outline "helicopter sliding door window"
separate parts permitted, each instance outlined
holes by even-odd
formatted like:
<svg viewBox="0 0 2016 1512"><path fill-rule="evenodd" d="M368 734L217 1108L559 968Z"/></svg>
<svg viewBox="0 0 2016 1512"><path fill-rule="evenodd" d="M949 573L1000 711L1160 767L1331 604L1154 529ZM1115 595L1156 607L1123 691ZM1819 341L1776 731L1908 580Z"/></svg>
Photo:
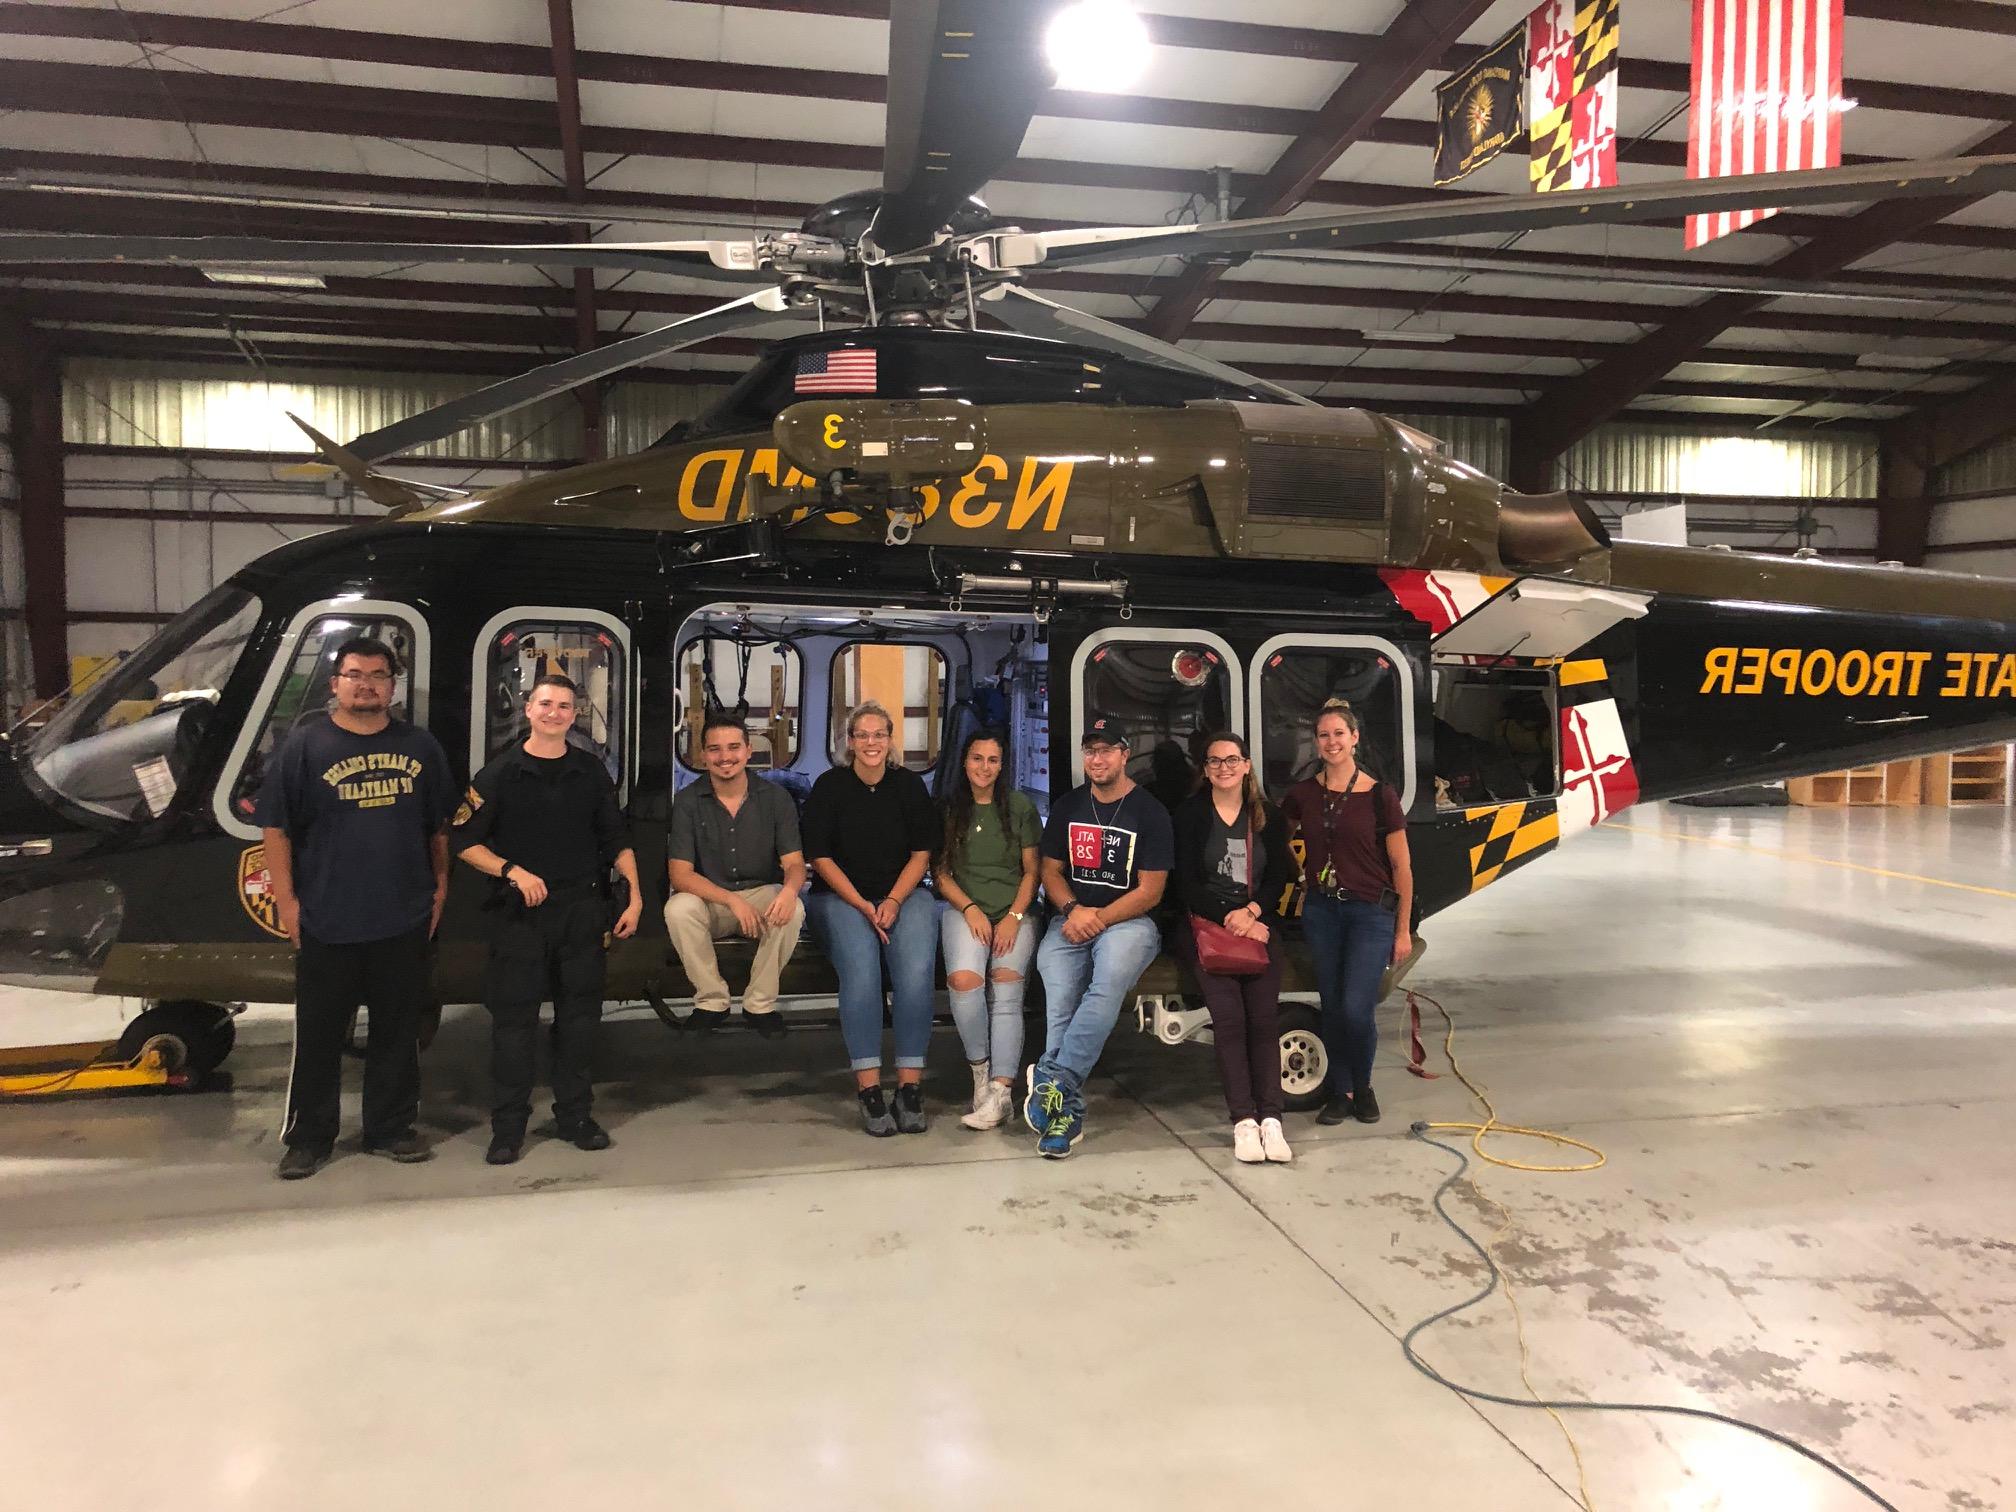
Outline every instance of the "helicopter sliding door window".
<svg viewBox="0 0 2016 1512"><path fill-rule="evenodd" d="M833 655L830 683L831 699L830 759L835 766L849 761L846 722L852 709L866 700L880 703L889 711L894 729L892 759L913 770L930 771L938 761L948 684L948 668L944 655L934 646L915 643L856 642L844 646Z"/></svg>
<svg viewBox="0 0 2016 1512"><path fill-rule="evenodd" d="M259 790L272 755L287 733L325 714L330 705L329 683L341 644L359 636L377 639L392 647L402 669L393 689L392 716L425 725L430 644L425 620L416 608L391 602L353 599L324 601L305 608L294 619L254 701L252 713L240 733L218 788L219 802L216 816L225 831L250 840L261 836L255 821Z"/></svg>
<svg viewBox="0 0 2016 1512"><path fill-rule="evenodd" d="M100 677L83 685L46 725L26 737L25 768L30 781L90 822L142 820L165 812L212 722L223 690L261 617L258 598L228 584L213 591Z"/></svg>
<svg viewBox="0 0 2016 1512"><path fill-rule="evenodd" d="M1403 808L1411 807L1414 794L1415 741L1408 711L1413 707L1413 669L1395 644L1376 637L1341 634L1305 633L1273 637L1255 651L1256 674L1251 697L1251 754L1264 791L1277 801L1293 783L1314 775L1320 766L1313 733L1316 720L1327 700L1338 697L1350 703L1362 729L1358 756L1365 770L1399 790Z"/></svg>
<svg viewBox="0 0 2016 1512"><path fill-rule="evenodd" d="M753 753L748 765L755 770L780 770L793 766L798 754L804 659L795 644L761 635L744 637L709 634L688 641L678 655L678 678L683 697L683 722L679 756L691 770L701 770L701 728L706 712L717 707L741 712L747 724Z"/></svg>
<svg viewBox="0 0 2016 1512"><path fill-rule="evenodd" d="M1227 642L1213 633L1193 630L1129 627L1098 632L1080 644L1073 656L1072 681L1078 692L1072 708L1071 751L1073 782L1084 781L1079 742L1086 720L1099 715L1117 720L1130 735L1128 774L1172 806L1191 790L1196 769L1192 744L1213 732L1229 728L1244 733L1239 660Z"/></svg>
<svg viewBox="0 0 2016 1512"><path fill-rule="evenodd" d="M1438 805L1456 807L1556 796L1558 790L1555 673L1550 669L1477 661L1437 661L1435 668L1434 767Z"/></svg>
<svg viewBox="0 0 2016 1512"><path fill-rule="evenodd" d="M526 735L524 704L538 678L553 672L565 675L578 686L576 724L569 735L570 743L603 761L620 794L625 794L630 736L630 641L628 629L615 617L599 611L567 607L519 606L495 616L478 635L472 669L476 706L472 712L470 766L472 773Z"/></svg>

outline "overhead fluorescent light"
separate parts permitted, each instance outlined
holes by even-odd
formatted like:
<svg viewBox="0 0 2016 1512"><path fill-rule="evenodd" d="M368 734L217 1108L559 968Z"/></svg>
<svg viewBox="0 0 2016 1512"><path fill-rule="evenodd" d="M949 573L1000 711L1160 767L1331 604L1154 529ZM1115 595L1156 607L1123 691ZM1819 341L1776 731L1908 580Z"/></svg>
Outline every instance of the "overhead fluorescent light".
<svg viewBox="0 0 2016 1512"><path fill-rule="evenodd" d="M313 273L250 269L235 269L204 267L199 269L206 280L221 285L263 288L306 289L320 290L326 288L323 276Z"/></svg>
<svg viewBox="0 0 2016 1512"><path fill-rule="evenodd" d="M1935 370L1947 366L1952 359L1941 355L1915 355L1904 353L1880 351L1862 351L1856 355L1855 366L1866 368L1923 371Z"/></svg>
<svg viewBox="0 0 2016 1512"><path fill-rule="evenodd" d="M1363 330L1358 333L1361 340L1371 343L1440 344L1454 341L1454 333L1442 332L1419 332L1404 330Z"/></svg>

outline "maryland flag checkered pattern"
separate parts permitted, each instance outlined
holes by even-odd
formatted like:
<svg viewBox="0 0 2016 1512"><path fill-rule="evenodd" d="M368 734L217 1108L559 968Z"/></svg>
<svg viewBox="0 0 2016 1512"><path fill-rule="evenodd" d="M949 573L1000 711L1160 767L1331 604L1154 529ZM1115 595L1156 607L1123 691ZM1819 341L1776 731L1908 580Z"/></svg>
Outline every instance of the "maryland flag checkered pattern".
<svg viewBox="0 0 2016 1512"><path fill-rule="evenodd" d="M1552 849L1560 839L1560 828L1552 801L1534 800L1466 810L1469 846L1470 892L1481 890L1503 874Z"/></svg>
<svg viewBox="0 0 2016 1512"><path fill-rule="evenodd" d="M1616 86L1620 39L1619 0L1545 0L1528 15L1528 77L1526 107L1530 144L1529 176L1535 191L1605 187L1616 183Z"/></svg>

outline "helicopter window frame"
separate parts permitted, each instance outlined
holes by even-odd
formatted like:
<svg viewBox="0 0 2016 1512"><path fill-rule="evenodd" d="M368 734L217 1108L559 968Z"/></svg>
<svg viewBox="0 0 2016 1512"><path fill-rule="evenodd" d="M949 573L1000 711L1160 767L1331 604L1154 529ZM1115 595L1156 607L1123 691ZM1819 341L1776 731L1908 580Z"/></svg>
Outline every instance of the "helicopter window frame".
<svg viewBox="0 0 2016 1512"><path fill-rule="evenodd" d="M829 659L826 680L827 704L827 754L829 766L839 767L850 763L844 720L855 705L843 706L836 696L841 658L863 646L923 649L931 653L937 663L939 691L939 720L942 725L945 710L951 703L953 672L952 661L945 648L931 641L911 638L883 638L860 636L836 645ZM943 753L942 749L921 766L912 764L907 758L900 764L921 775L935 770ZM927 750L934 736L928 712L925 716ZM893 719L907 721L907 709L890 711Z"/></svg>
<svg viewBox="0 0 2016 1512"><path fill-rule="evenodd" d="M1396 673L1399 702L1397 725L1400 735L1399 759L1404 778L1400 785L1401 808L1411 814L1416 793L1417 735L1415 725L1415 681L1413 665L1395 642L1375 635L1313 631L1281 633L1261 643L1253 652L1253 665L1258 670L1249 683L1250 749L1254 769L1264 771L1265 724L1263 699L1267 665L1278 654L1295 651L1364 650L1383 655Z"/></svg>
<svg viewBox="0 0 2016 1512"><path fill-rule="evenodd" d="M1545 790L1510 798L1486 797L1467 803L1436 793L1436 807L1443 813L1507 802L1559 802L1564 795L1565 768L1561 720L1562 706L1558 659L1531 659L1458 653L1431 659L1431 718L1441 722L1446 673L1452 682L1470 681L1473 686L1489 686L1494 680L1501 697L1498 723L1502 723L1504 696L1521 692L1538 694L1546 705L1547 759L1544 769L1551 777ZM1508 747L1494 746L1494 753L1509 760L1513 754ZM1459 733L1477 741L1484 738L1452 725Z"/></svg>
<svg viewBox="0 0 2016 1512"><path fill-rule="evenodd" d="M615 638L621 689L612 703L619 705L623 728L614 754L619 765L615 781L620 803L627 805L637 749L637 678L630 629L620 618L605 611L577 606L530 604L511 606L486 620L472 646L469 772L472 777L491 759L488 753L488 681L498 636L516 624L604 629Z"/></svg>
<svg viewBox="0 0 2016 1512"><path fill-rule="evenodd" d="M315 601L298 610L279 639L221 773L212 789L212 813L223 832L245 840L263 840L263 830L231 812L231 801L253 749L263 735L287 675L299 653L305 634L320 620L346 618L401 618L413 638L414 653L405 672L408 717L416 727L426 728L430 689L431 635L426 616L415 604L346 595Z"/></svg>
<svg viewBox="0 0 2016 1512"><path fill-rule="evenodd" d="M1194 643L1216 651L1228 677L1227 710L1234 732L1246 738L1248 700L1241 696L1248 687L1244 661L1223 636L1211 631L1181 625L1165 626L1125 625L1098 629L1081 641L1072 656L1068 685L1072 690L1069 739L1071 781L1074 787L1085 784L1081 745L1087 710L1085 671L1099 649L1117 644L1166 644L1172 652Z"/></svg>
<svg viewBox="0 0 2016 1512"><path fill-rule="evenodd" d="M679 716L674 722L672 757L679 768L695 776L704 776L707 768L687 760L688 729L684 669L686 655L696 645L709 642L735 644L734 636L704 626L687 636L686 627L718 606L710 605L690 613L675 634L672 658L676 706ZM776 751L770 751L768 764L757 766L752 758L749 769L760 774L793 770L805 749L807 724L806 709L809 692L807 658L795 639L784 636L770 638L766 644L789 652L797 663L799 690L794 716L793 744L786 760L779 762ZM767 730L768 721L752 721L751 736L760 728ZM761 609L767 613L772 606L762 605Z"/></svg>

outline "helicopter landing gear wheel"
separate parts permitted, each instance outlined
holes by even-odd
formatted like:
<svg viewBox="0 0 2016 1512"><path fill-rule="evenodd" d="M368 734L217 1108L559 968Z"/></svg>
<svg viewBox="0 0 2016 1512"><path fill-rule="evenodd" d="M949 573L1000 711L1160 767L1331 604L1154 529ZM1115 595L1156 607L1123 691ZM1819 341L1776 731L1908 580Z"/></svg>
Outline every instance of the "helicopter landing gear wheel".
<svg viewBox="0 0 2016 1512"><path fill-rule="evenodd" d="M126 1026L115 1051L121 1061L135 1062L150 1046L160 1054L165 1070L181 1084L194 1085L221 1065L235 1044L235 1020L230 1010L211 1003L194 1000L165 1000L147 1008Z"/></svg>
<svg viewBox="0 0 2016 1512"><path fill-rule="evenodd" d="M1320 1033L1320 1017L1316 1009L1307 1004L1285 1003L1280 1004L1278 1033L1281 1058L1281 1078L1285 1110L1293 1112L1307 1111L1322 1106L1329 1067L1327 1051Z"/></svg>

